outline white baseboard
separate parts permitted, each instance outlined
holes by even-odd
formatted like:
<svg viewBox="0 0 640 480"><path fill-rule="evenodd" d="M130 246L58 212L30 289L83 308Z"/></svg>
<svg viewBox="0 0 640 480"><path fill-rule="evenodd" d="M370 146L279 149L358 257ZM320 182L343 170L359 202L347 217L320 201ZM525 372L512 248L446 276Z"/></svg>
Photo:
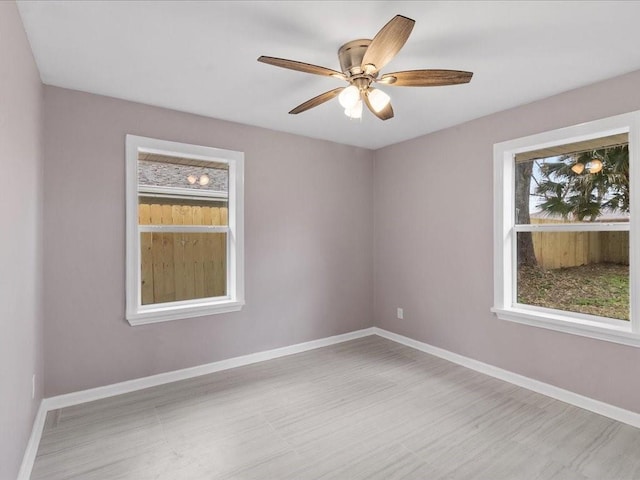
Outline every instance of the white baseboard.
<svg viewBox="0 0 640 480"><path fill-rule="evenodd" d="M17 480L29 480L43 431L46 418L47 410L44 400L41 400L33 425L31 434L28 441L18 475Z"/></svg>
<svg viewBox="0 0 640 480"><path fill-rule="evenodd" d="M45 401L49 410L62 408L109 397L204 375L264 361L319 348L367 336L373 335L373 327L365 329L293 345L236 357L194 367L177 370L131 380L109 385L61 395L48 398Z"/></svg>
<svg viewBox="0 0 640 480"><path fill-rule="evenodd" d="M348 333L224 360L194 367L173 371L95 388L43 399L35 419L31 436L27 445L17 480L29 480L44 427L47 412L53 410L178 381L307 351L372 335L377 335L404 345L444 359L465 367L567 403L636 427L640 429L640 414L574 393L452 352L376 327L372 327Z"/></svg>
<svg viewBox="0 0 640 480"><path fill-rule="evenodd" d="M462 366L527 389L621 422L640 429L640 414L593 399L567 390L488 364L403 336L377 327L373 327L374 334L452 362Z"/></svg>
<svg viewBox="0 0 640 480"><path fill-rule="evenodd" d="M234 368L307 351L360 338L374 334L373 326L365 329L293 345L232 358L194 367L159 374L118 383L43 399L35 419L31 435L27 445L17 480L29 480L43 431L47 412L54 410L148 388Z"/></svg>

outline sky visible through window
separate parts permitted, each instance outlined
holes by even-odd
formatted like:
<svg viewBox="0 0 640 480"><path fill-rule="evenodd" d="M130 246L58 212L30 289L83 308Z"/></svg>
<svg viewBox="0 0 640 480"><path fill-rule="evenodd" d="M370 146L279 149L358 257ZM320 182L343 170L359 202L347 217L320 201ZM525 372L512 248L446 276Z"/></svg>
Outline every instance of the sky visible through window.
<svg viewBox="0 0 640 480"><path fill-rule="evenodd" d="M552 215L542 209L541 206L545 201L545 196L539 192L539 186L545 180L545 176L543 172L544 165L551 166L561 164L570 165L576 162L571 157L561 156L555 156L533 160L532 177L530 186L529 205L529 212L532 217L545 218L554 218L561 219L560 215ZM602 209L597 219L599 221L628 221L630 216L628 211L624 211L620 209ZM611 192L606 192L602 201L606 201L611 196ZM556 175L550 174L547 179L559 181ZM585 171L581 175L592 175Z"/></svg>

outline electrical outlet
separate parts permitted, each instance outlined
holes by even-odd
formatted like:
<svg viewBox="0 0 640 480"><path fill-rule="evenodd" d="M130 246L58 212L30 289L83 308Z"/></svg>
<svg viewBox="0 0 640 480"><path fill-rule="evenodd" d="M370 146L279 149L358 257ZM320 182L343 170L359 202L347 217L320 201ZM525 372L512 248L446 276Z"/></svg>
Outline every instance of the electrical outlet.
<svg viewBox="0 0 640 480"><path fill-rule="evenodd" d="M36 381L36 376L34 373L32 376L32 400L35 399L35 395Z"/></svg>
<svg viewBox="0 0 640 480"><path fill-rule="evenodd" d="M397 318L399 319L403 319L403 308L398 307L397 310Z"/></svg>

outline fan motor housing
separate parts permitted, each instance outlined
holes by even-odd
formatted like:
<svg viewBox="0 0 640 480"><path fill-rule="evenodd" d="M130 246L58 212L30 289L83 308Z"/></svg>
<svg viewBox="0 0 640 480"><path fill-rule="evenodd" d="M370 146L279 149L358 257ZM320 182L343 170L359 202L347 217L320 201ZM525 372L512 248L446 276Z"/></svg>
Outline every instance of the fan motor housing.
<svg viewBox="0 0 640 480"><path fill-rule="evenodd" d="M338 51L339 60L342 72L350 76L361 74L363 73L361 66L364 55L371 42L371 39L358 39L349 42L341 46Z"/></svg>

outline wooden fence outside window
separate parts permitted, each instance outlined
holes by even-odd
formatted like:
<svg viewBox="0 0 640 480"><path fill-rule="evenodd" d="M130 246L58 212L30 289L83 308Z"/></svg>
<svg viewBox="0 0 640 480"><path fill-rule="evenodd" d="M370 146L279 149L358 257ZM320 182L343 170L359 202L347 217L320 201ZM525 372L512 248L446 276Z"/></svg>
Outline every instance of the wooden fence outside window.
<svg viewBox="0 0 640 480"><path fill-rule="evenodd" d="M222 296L226 295L227 233L190 233L142 232L141 237L141 297L143 305L150 304ZM145 204L142 198L138 208L139 225L228 225L228 209L219 202L214 206L174 204L158 202L154 199Z"/></svg>
<svg viewBox="0 0 640 480"><path fill-rule="evenodd" d="M596 263L612 263L629 265L629 233L625 231L602 231L600 232L557 232L551 233L533 232L532 237L535 255L538 266L547 269L553 269L565 267L571 267ZM532 218L530 223L558 223L548 219L536 219Z"/></svg>

